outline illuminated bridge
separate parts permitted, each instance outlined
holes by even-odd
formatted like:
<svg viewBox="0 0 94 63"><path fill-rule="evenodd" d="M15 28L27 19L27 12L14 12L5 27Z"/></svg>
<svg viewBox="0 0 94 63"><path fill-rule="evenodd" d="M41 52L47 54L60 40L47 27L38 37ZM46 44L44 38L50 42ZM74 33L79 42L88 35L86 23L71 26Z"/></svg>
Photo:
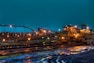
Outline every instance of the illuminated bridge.
<svg viewBox="0 0 94 63"><path fill-rule="evenodd" d="M52 33L50 32L52 31L41 28L36 31L35 31L31 28L26 26L14 25L0 25L0 42L21 42L26 41L24 42L29 41L31 41L31 39L40 38L44 36L50 36L48 35Z"/></svg>
<svg viewBox="0 0 94 63"><path fill-rule="evenodd" d="M0 25L0 42L14 42L25 41L29 40L30 41L32 37L33 40L32 35L33 33L34 35L33 31L35 31L31 28L26 26L14 25Z"/></svg>
<svg viewBox="0 0 94 63"><path fill-rule="evenodd" d="M16 32L20 33L18 32L25 32L23 33L27 32L31 32L35 31L31 28L26 26L16 25L7 25L3 24L1 25L0 26L0 32L12 32L12 33Z"/></svg>

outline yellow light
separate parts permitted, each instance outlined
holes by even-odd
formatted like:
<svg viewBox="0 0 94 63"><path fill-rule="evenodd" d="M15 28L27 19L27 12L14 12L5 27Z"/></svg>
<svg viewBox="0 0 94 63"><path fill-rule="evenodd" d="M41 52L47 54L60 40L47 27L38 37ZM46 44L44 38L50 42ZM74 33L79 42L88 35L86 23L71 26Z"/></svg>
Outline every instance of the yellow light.
<svg viewBox="0 0 94 63"><path fill-rule="evenodd" d="M49 40L51 38L48 37L47 39Z"/></svg>
<svg viewBox="0 0 94 63"><path fill-rule="evenodd" d="M90 33L90 32L89 28L85 29L80 30L81 33Z"/></svg>
<svg viewBox="0 0 94 63"><path fill-rule="evenodd" d="M66 37L61 37L62 40L66 39L64 38Z"/></svg>
<svg viewBox="0 0 94 63"><path fill-rule="evenodd" d="M28 41L32 40L30 39L32 38L28 38Z"/></svg>
<svg viewBox="0 0 94 63"><path fill-rule="evenodd" d="M78 32L77 34L74 34L75 39L76 38L80 37L79 36Z"/></svg>
<svg viewBox="0 0 94 63"><path fill-rule="evenodd" d="M85 29L81 29L80 32L83 33L85 32Z"/></svg>
<svg viewBox="0 0 94 63"><path fill-rule="evenodd" d="M46 33L46 30L43 30L43 33Z"/></svg>
<svg viewBox="0 0 94 63"><path fill-rule="evenodd" d="M5 40L7 39L2 39L3 42L7 41Z"/></svg>

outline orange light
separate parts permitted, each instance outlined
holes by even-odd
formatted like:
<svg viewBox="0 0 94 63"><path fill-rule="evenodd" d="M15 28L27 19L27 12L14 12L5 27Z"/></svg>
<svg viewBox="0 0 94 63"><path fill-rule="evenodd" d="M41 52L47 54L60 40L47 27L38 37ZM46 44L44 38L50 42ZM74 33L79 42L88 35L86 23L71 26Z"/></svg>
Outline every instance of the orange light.
<svg viewBox="0 0 94 63"><path fill-rule="evenodd" d="M66 39L64 38L66 37L61 37L62 40Z"/></svg>
<svg viewBox="0 0 94 63"><path fill-rule="evenodd" d="M83 33L85 32L85 29L81 29L80 32Z"/></svg>
<svg viewBox="0 0 94 63"><path fill-rule="evenodd" d="M83 29L79 31L82 33L88 33L89 35L90 31L89 29Z"/></svg>
<svg viewBox="0 0 94 63"><path fill-rule="evenodd" d="M79 36L78 32L77 34L74 34L75 39L76 38L80 37Z"/></svg>
<svg viewBox="0 0 94 63"><path fill-rule="evenodd" d="M5 40L7 39L2 39L3 42L7 41Z"/></svg>
<svg viewBox="0 0 94 63"><path fill-rule="evenodd" d="M46 33L46 30L43 30L43 33Z"/></svg>
<svg viewBox="0 0 94 63"><path fill-rule="evenodd" d="M32 40L30 39L32 38L28 38L28 41Z"/></svg>

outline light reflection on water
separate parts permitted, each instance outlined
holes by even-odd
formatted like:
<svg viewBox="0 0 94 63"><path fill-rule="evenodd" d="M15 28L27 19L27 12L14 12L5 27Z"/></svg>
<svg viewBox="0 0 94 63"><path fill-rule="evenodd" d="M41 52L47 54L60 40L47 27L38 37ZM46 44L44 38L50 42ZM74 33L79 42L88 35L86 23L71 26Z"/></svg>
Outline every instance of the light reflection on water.
<svg viewBox="0 0 94 63"><path fill-rule="evenodd" d="M20 59L22 60L17 59L15 60L11 60L7 61L9 60L4 60L0 61L0 63L39 63L39 62L38 58L37 60L29 59Z"/></svg>
<svg viewBox="0 0 94 63"><path fill-rule="evenodd" d="M15 62L15 63L39 63L40 62L40 59L32 58L32 59L25 59L25 60L20 60L20 61L18 60L18 61L15 61L13 63ZM34 59L36 59L35 61ZM11 61L12 62L12 61Z"/></svg>
<svg viewBox="0 0 94 63"><path fill-rule="evenodd" d="M23 54L19 56L11 57L3 59L0 59L0 63L39 63L41 59L47 57L48 54L52 55L62 53L60 52L65 51L66 53L66 49L58 49L60 50L47 51L43 52L39 52L31 53L32 54L29 53ZM80 46L78 49L80 48L81 49L83 48ZM76 50L74 48L76 47L72 48L72 49ZM85 47L87 48L86 45ZM77 51L77 48L76 49Z"/></svg>
<svg viewBox="0 0 94 63"><path fill-rule="evenodd" d="M23 61L23 63L32 63L31 59L27 59L29 60Z"/></svg>
<svg viewBox="0 0 94 63"><path fill-rule="evenodd" d="M32 57L32 56L35 56L35 54L33 55L32 54L24 54L20 56L16 56L16 57L9 57L10 58L0 59L0 63L39 63L39 62L43 57L40 56L40 57L38 56L38 57ZM37 55L37 54L36 55Z"/></svg>

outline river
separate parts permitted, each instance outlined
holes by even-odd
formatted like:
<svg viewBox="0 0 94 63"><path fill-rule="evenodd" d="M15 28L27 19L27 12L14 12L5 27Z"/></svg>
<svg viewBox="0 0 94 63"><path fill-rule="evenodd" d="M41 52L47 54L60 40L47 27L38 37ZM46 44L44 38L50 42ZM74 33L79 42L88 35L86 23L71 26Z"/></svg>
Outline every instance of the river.
<svg viewBox="0 0 94 63"><path fill-rule="evenodd" d="M46 58L48 55L52 55L63 54L77 54L83 52L85 52L85 49L89 49L94 48L94 47L84 46L74 46L76 47L66 48L68 49L64 48L63 48L55 50L47 51L41 52L27 53L22 54L17 56L10 56L7 58L0 59L0 63L38 63L42 60ZM71 51L71 52L70 53L70 51Z"/></svg>

